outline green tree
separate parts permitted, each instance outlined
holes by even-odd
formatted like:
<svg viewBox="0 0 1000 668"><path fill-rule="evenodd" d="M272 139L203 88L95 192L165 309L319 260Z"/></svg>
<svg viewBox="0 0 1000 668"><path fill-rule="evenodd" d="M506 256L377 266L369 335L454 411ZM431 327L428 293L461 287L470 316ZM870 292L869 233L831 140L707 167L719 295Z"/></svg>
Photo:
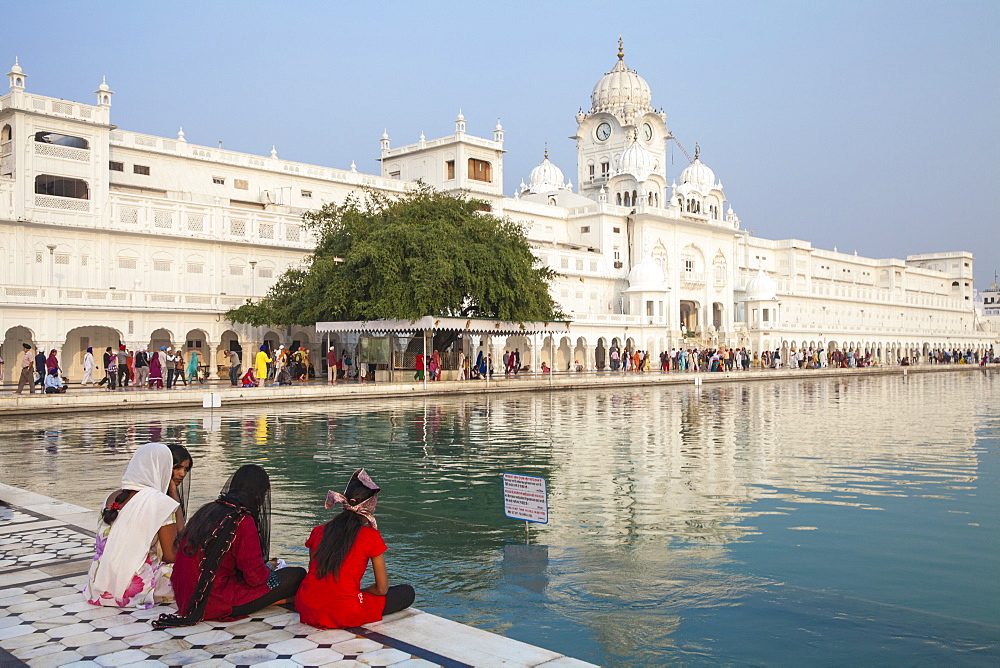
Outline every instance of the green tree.
<svg viewBox="0 0 1000 668"><path fill-rule="evenodd" d="M304 216L306 226L316 234L318 244L306 268L286 270L263 299L230 310L226 315L231 321L256 325L308 325L319 321L396 319L414 320L427 315L502 319L506 321L555 320L564 316L547 289L555 274L533 256L521 225L491 214L483 201L443 194L424 186L398 197L367 190L360 196L351 196L341 205L329 204Z"/></svg>

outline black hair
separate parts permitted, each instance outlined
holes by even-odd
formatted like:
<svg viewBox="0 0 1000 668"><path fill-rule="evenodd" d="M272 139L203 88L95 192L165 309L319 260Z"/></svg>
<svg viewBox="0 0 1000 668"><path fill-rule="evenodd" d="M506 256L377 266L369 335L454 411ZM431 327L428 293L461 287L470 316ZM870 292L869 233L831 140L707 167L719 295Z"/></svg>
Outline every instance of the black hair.
<svg viewBox="0 0 1000 668"><path fill-rule="evenodd" d="M223 520L239 509L252 517L256 523L261 540L262 554L267 558L269 547L269 505L270 480L267 473L261 466L251 464L243 466L234 473L223 489L218 500L202 506L190 519L182 534L185 554L192 555L199 550L207 550L214 533Z"/></svg>
<svg viewBox="0 0 1000 668"><path fill-rule="evenodd" d="M121 490L116 496L113 503L119 506L119 508L114 508L104 507L102 510L102 519L106 524L111 525L118 517L121 507L134 493L132 490Z"/></svg>
<svg viewBox="0 0 1000 668"><path fill-rule="evenodd" d="M345 508L341 513L325 524L321 541L314 554L313 559L317 569L316 578L322 578L328 575L333 575L334 579L338 579L340 567L353 545L358 533L366 521L362 516ZM345 495L351 505L356 505L373 496L379 491L368 488L355 477L348 484Z"/></svg>
<svg viewBox="0 0 1000 668"><path fill-rule="evenodd" d="M190 459L193 467L193 459L188 450L183 446L175 443L167 444L171 452L173 460L172 465L173 467L177 467L185 461Z"/></svg>

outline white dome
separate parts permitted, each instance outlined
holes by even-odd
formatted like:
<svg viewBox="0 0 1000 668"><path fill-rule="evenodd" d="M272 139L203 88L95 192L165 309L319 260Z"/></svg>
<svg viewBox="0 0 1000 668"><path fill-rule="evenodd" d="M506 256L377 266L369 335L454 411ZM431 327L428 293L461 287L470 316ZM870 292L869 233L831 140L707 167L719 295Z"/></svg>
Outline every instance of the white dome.
<svg viewBox="0 0 1000 668"><path fill-rule="evenodd" d="M15 59L15 63L8 74L23 74L23 71L19 63L17 56Z"/></svg>
<svg viewBox="0 0 1000 668"><path fill-rule="evenodd" d="M630 70L624 62L621 45L619 41L618 61L613 69L602 77L595 86L592 93L592 113L604 112L613 113L623 110L627 105L631 105L631 111L638 113L652 112L651 101L651 91L647 82L634 71Z"/></svg>
<svg viewBox="0 0 1000 668"><path fill-rule="evenodd" d="M547 193L567 189L562 170L548 160L548 153L546 149L543 161L531 171L529 178L529 182L526 190L532 194Z"/></svg>
<svg viewBox="0 0 1000 668"><path fill-rule="evenodd" d="M665 280L664 274L660 267L651 256L647 254L640 263L634 266L629 273L628 277L629 287L629 291L663 291Z"/></svg>
<svg viewBox="0 0 1000 668"><path fill-rule="evenodd" d="M716 178L714 172L706 165L702 163L697 156L694 161L687 167L682 172L680 176L681 184L689 184L694 186L703 192L716 188Z"/></svg>
<svg viewBox="0 0 1000 668"><path fill-rule="evenodd" d="M654 155L634 138L632 143L620 156L617 163L617 174L631 174L640 182L645 181L649 175L658 169L657 161Z"/></svg>
<svg viewBox="0 0 1000 668"><path fill-rule="evenodd" d="M777 299L777 286L774 280L769 277L762 269L759 269L757 275L748 282L745 291L746 301L772 301Z"/></svg>

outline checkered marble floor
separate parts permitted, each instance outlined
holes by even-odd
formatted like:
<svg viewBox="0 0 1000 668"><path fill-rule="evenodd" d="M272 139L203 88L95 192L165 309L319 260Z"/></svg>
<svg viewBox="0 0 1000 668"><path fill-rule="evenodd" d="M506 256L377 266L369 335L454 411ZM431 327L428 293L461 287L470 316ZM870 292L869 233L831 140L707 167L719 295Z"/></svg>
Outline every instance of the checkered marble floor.
<svg viewBox="0 0 1000 668"><path fill-rule="evenodd" d="M94 520L92 511L0 484L0 666L215 666L389 666L400 667L517 666L574 667L591 665L543 649L466 626L412 608L389 616L380 622L345 630L322 630L300 623L298 614L281 607L271 606L246 619L229 622L203 622L190 627L154 631L149 620L174 608L161 605L148 610L127 610L89 605L81 594L93 548L93 535L85 526Z"/></svg>

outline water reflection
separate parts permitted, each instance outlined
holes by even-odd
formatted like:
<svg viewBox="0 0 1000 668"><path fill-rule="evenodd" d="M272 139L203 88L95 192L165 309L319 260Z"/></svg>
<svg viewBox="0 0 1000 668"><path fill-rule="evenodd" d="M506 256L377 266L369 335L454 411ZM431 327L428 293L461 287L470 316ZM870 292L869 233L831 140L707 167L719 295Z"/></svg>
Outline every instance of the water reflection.
<svg viewBox="0 0 1000 668"><path fill-rule="evenodd" d="M912 644L854 643L834 608L805 622L817 637L762 647L758 642L795 609L826 609L823 596L847 594L869 606L898 605L920 612L941 612L984 625L978 651L995 652L1000 599L993 559L997 547L996 468L984 472L984 453L996 461L997 388L991 375L947 374L715 385L697 388L640 388L417 400L363 401L202 411L161 411L9 420L1 427L5 446L0 456L6 482L94 508L113 489L135 447L150 440L184 443L194 457L192 504L210 500L236 466L258 462L270 470L275 491L273 545L293 561L307 559L302 543L310 528L328 518L322 506L327 489L341 489L355 467L364 465L382 487L380 521L390 547L390 575L418 587L420 607L595 662L657 665L671 661L799 662L821 645L835 663L873 655L889 663L898 653L923 652L915 619ZM531 545L524 545L524 526L503 516L499 476L507 470L548 479L550 524L532 527ZM950 660L968 648L944 643L930 657ZM718 627L722 620L743 631L721 640ZM797 603L786 603L794 585Z"/></svg>

